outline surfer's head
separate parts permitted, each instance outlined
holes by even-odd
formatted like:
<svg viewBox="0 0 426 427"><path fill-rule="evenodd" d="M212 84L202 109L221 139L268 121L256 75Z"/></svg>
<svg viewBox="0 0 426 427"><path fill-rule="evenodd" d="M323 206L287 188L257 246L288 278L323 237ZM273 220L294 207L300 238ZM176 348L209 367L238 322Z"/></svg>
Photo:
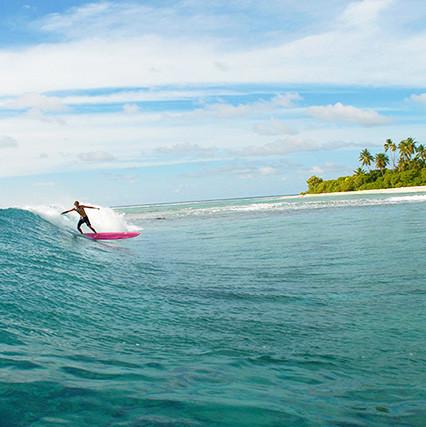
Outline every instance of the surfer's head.
<svg viewBox="0 0 426 427"><path fill-rule="evenodd" d="M79 205L79 201L75 201L74 204L75 207L78 207Z"/></svg>

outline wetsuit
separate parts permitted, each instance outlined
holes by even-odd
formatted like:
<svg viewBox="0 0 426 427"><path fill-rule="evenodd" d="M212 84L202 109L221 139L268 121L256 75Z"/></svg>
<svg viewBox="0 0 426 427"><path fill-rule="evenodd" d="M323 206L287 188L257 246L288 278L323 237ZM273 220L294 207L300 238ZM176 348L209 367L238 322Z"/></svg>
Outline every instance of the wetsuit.
<svg viewBox="0 0 426 427"><path fill-rule="evenodd" d="M77 228L79 229L84 223L88 226L91 227L91 224L89 218L86 216L82 217L81 217L78 223Z"/></svg>

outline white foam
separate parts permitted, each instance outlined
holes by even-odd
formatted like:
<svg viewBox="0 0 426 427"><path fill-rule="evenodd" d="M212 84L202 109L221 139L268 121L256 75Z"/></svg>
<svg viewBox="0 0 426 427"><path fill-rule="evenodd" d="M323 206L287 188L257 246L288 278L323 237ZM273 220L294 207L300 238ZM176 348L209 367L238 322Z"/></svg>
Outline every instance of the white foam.
<svg viewBox="0 0 426 427"><path fill-rule="evenodd" d="M139 231L141 228L127 222L124 213L119 213L110 208L97 206L100 210L92 209L85 209L88 215L92 225L98 232L121 231ZM28 210L38 215L48 221L60 227L75 229L79 219L79 214L72 212L66 215L61 215L61 212L67 209L62 206L52 205L54 206L28 206L23 209ZM81 229L88 228L84 224Z"/></svg>
<svg viewBox="0 0 426 427"><path fill-rule="evenodd" d="M425 202L426 200L426 195L413 195L409 196L405 196L391 197L390 198L386 200L388 200L392 202Z"/></svg>
<svg viewBox="0 0 426 427"><path fill-rule="evenodd" d="M199 207L194 206L190 207L183 205L181 209L155 211L131 213L131 209L128 213L128 217L138 221L145 220L152 220L160 217L168 219L171 218L200 217L231 214L234 213L278 212L332 208L359 207L399 204L414 202L426 202L426 195L414 195L412 196L404 196L381 198L361 197L363 198L331 199L320 200L316 199L302 199L291 201L284 201L280 199L268 202L259 202L244 204L231 204L223 206Z"/></svg>

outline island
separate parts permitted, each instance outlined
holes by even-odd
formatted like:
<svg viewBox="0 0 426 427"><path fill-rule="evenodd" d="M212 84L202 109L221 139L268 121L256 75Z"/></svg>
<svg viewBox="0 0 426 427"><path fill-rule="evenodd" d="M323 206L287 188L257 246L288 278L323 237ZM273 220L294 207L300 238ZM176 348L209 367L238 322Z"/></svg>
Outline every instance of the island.
<svg viewBox="0 0 426 427"><path fill-rule="evenodd" d="M396 145L391 139L387 139L384 145L384 151L373 155L367 148L362 150L359 156L360 167L357 168L351 176L345 176L335 179L325 180L317 176L312 176L307 180L308 190L301 194L315 194L370 190L375 190L418 186L422 186L426 185L426 146L417 143L414 138L409 137L401 141Z"/></svg>

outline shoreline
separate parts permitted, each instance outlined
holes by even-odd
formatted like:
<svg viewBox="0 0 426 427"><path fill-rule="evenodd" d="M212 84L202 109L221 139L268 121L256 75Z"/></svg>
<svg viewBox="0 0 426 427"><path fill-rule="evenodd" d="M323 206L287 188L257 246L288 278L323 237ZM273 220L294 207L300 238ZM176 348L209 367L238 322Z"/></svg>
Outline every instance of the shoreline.
<svg viewBox="0 0 426 427"><path fill-rule="evenodd" d="M331 196L350 195L367 194L365 195L372 194L392 194L407 193L426 192L426 186L414 186L410 187L405 187L393 188L381 189L363 190L355 191L337 192L319 193L301 194L298 196L304 198L307 197L314 197Z"/></svg>

